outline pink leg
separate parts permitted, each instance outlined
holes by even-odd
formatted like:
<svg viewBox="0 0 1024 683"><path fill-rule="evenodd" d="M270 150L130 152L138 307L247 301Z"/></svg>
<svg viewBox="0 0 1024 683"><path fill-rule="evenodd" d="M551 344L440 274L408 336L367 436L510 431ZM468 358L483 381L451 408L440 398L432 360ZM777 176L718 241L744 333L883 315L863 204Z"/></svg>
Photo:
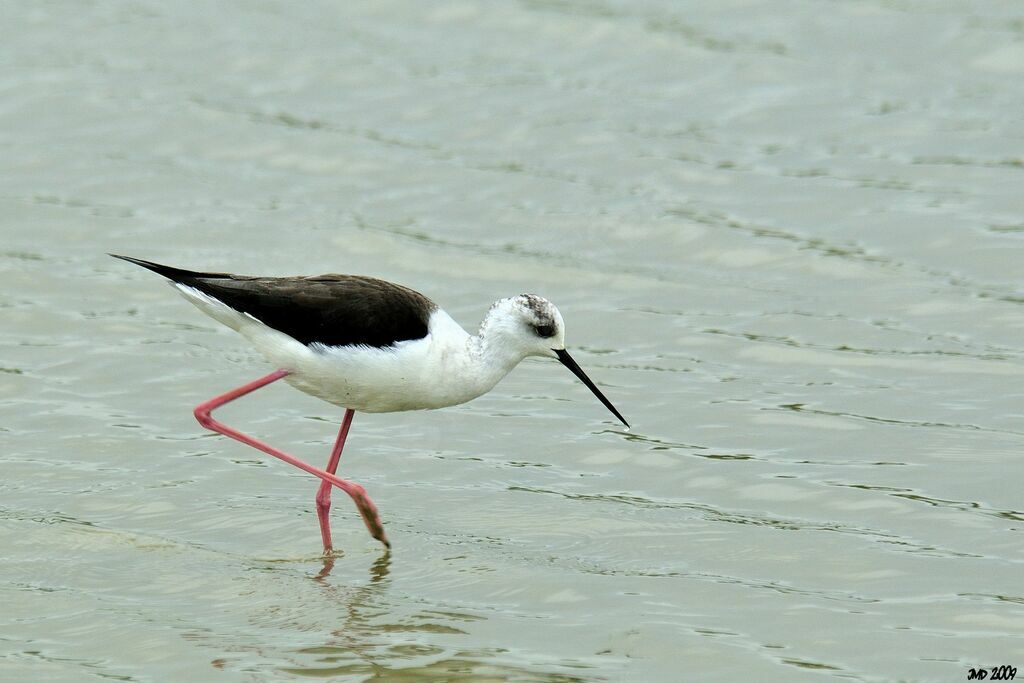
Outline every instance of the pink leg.
<svg viewBox="0 0 1024 683"><path fill-rule="evenodd" d="M372 537L382 542L386 547L391 548L387 539L376 508L362 486L342 479L333 474L319 469L256 439L246 435L213 419L210 413L215 409L225 404L288 375L290 371L279 369L263 377L203 403L195 408L194 414L202 426L253 447L295 466L343 490L352 498L364 521Z"/></svg>
<svg viewBox="0 0 1024 683"><path fill-rule="evenodd" d="M333 549L330 529L329 512L331 505L331 497L332 485L327 481L322 481L316 496L316 506L322 537L325 555L331 554ZM343 418L336 441L327 464L326 471L332 475L336 472L354 414L354 410L347 409Z"/></svg>

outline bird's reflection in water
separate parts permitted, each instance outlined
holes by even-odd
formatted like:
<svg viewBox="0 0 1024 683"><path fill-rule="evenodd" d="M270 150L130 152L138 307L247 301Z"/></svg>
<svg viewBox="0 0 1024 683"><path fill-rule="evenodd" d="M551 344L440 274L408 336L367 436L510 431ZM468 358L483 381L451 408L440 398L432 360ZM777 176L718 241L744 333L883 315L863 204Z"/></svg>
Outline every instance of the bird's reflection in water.
<svg viewBox="0 0 1024 683"><path fill-rule="evenodd" d="M297 654L314 657L316 664L311 670L303 667L295 670L307 673L312 670L337 675L346 675L358 671L372 670L394 658L386 646L382 648L381 637L391 627L378 623L381 615L392 611L386 594L389 587L392 556L390 551L385 551L369 567L369 581L360 585L353 585L351 579L330 580L332 571L338 566L339 570L347 569L344 552L336 549L332 554L322 558L322 565L317 573L310 577L320 588L323 602L335 616L324 635L324 642L298 651Z"/></svg>
<svg viewBox="0 0 1024 683"><path fill-rule="evenodd" d="M393 591L392 556L388 551L380 555L367 567L368 577L361 572L365 556L338 551L332 556L318 558L303 582L307 589L273 579L273 585L281 590L281 601L268 601L260 610L279 638L282 626L292 631L290 641L298 636L299 647L276 648L266 656L275 658L275 670L285 675L322 678L390 680L398 678L424 680L533 680L557 683L582 683L583 679L560 672L552 675L506 662L508 649L501 647L466 647L466 639L473 631L473 624L487 620L485 615L445 602L411 600L404 590ZM396 569L423 571L419 565L400 565L396 559ZM220 656L211 665L223 669L230 660ZM588 663L572 662L573 669L589 669ZM308 567L309 559L300 561Z"/></svg>
<svg viewBox="0 0 1024 683"><path fill-rule="evenodd" d="M370 580L371 585L379 583L386 579L390 573L391 557L391 550L386 550L371 566L369 570ZM325 555L322 559L323 564L320 570L313 578L314 581L322 582L329 577L335 566L336 560L342 558L344 553L340 551L336 551L329 555Z"/></svg>

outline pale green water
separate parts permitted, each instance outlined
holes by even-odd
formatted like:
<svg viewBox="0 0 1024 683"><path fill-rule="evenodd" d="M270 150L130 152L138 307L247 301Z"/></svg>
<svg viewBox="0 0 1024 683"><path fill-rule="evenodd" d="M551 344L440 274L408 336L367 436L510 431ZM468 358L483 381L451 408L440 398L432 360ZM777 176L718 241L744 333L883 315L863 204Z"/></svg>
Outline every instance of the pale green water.
<svg viewBox="0 0 1024 683"><path fill-rule="evenodd" d="M1024 664L1024 501L1024 132L1024 13L1015 2L530 2L247 3L65 2L7 4L0 56L0 437L0 680L502 680L966 680L969 667ZM343 497L335 504L335 540L345 553L329 568L319 558L313 479L231 441L206 434L191 418L192 405L269 370L237 337L197 312L153 276L103 255L110 250L188 267L263 274L366 273L401 281L430 295L471 328L494 298L531 290L555 300L567 320L570 349L635 427L627 434L580 384L555 363L526 363L486 398L445 412L357 416L340 472L365 485L380 507L396 551L384 557ZM325 462L340 411L278 385L224 410L224 419L317 463Z"/></svg>

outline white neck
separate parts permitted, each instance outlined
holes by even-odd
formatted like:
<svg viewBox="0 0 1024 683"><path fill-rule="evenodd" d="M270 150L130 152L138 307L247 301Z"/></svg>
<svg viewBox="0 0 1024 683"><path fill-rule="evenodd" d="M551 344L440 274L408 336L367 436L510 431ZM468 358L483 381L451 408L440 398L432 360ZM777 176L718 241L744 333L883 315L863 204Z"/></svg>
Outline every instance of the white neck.
<svg viewBox="0 0 1024 683"><path fill-rule="evenodd" d="M499 334L489 334L482 329L478 335L469 337L466 343L466 351L475 370L475 374L481 384L481 393L488 391L494 386L506 375L514 369L525 356L513 345L503 344Z"/></svg>
<svg viewBox="0 0 1024 683"><path fill-rule="evenodd" d="M525 357L520 345L509 342L500 325L489 324L491 316L485 317L477 335L470 335L443 311L439 310L432 315L430 326L434 340L428 353L434 358L429 364L434 368L432 380L435 407L463 403L488 392Z"/></svg>

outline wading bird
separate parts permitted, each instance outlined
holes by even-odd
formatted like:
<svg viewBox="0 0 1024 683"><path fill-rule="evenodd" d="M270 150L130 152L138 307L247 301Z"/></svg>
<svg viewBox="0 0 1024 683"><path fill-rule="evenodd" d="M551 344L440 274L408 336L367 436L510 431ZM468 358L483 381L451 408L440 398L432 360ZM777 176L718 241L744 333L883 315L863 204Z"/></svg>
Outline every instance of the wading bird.
<svg viewBox="0 0 1024 683"><path fill-rule="evenodd" d="M439 408L464 403L489 391L528 355L555 358L573 372L628 429L627 422L566 351L563 318L551 301L528 293L496 301L484 317L477 335L470 335L428 297L403 286L371 277L333 274L305 277L257 277L184 270L139 259L111 254L168 278L184 297L212 318L239 332L278 369L270 374L198 405L193 412L202 425L289 463L321 479L316 502L325 556L333 552L329 520L332 485L342 489L353 499L372 537L391 548L377 510L363 487L335 475L354 412L387 412ZM346 409L327 467L323 470L215 420L211 414L214 409L280 379L304 392Z"/></svg>

